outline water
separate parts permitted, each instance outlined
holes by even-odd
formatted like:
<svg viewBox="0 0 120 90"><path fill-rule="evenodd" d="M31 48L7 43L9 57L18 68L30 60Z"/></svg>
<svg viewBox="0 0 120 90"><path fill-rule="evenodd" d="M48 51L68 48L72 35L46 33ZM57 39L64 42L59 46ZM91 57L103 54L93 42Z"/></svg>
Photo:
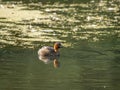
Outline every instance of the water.
<svg viewBox="0 0 120 90"><path fill-rule="evenodd" d="M120 25L119 21L120 17L120 0L108 0L110 1L105 0L97 1L92 0L87 2L82 2L72 4L62 3L57 2L53 4L43 4L39 2L39 4L33 3L27 4L21 3L16 3L14 8L14 2L4 3L1 2L0 11L0 72L0 89L3 90L119 90L120 86L120 60L120 38L119 40L120 34ZM60 67L55 68L53 64L53 60L50 61L50 63L46 64L40 60L38 58L37 52L40 47L46 45L53 46L53 43L57 41L61 41L64 47L60 50L61 54L59 59Z"/></svg>

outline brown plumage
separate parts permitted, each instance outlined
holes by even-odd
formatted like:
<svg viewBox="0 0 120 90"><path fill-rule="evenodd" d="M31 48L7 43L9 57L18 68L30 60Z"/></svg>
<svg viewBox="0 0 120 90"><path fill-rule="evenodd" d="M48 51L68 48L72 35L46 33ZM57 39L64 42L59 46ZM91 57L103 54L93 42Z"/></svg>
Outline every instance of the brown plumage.
<svg viewBox="0 0 120 90"><path fill-rule="evenodd" d="M56 42L54 45L54 47L47 46L43 46L42 48L38 50L38 55L40 60L43 56L43 59L45 57L49 57L54 58L59 56L60 55L59 50L62 46L60 42Z"/></svg>

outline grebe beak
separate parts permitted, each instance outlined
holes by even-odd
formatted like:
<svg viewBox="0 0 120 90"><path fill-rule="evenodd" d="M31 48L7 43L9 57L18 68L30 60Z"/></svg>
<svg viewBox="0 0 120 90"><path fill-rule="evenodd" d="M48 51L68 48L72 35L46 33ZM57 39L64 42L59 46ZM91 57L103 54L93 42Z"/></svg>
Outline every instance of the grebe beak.
<svg viewBox="0 0 120 90"><path fill-rule="evenodd" d="M63 45L60 45L59 48L63 48Z"/></svg>

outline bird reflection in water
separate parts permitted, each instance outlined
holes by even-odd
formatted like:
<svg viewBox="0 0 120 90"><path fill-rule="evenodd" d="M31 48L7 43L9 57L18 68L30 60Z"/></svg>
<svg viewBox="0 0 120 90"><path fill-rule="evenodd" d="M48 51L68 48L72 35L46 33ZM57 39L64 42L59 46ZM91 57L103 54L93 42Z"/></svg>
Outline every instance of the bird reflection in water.
<svg viewBox="0 0 120 90"><path fill-rule="evenodd" d="M46 64L50 64L52 62L55 68L59 68L60 66L60 64L59 57L53 57L55 58L51 57L53 58L47 56L43 57L39 56L39 59L45 63Z"/></svg>
<svg viewBox="0 0 120 90"><path fill-rule="evenodd" d="M60 42L56 42L55 44L54 42L54 47L47 46L43 46L42 48L38 50L38 55L40 60L44 62L46 64L47 64L51 62L53 62L55 68L59 67L60 65L60 63L58 59L59 59L60 54L59 50L62 46Z"/></svg>

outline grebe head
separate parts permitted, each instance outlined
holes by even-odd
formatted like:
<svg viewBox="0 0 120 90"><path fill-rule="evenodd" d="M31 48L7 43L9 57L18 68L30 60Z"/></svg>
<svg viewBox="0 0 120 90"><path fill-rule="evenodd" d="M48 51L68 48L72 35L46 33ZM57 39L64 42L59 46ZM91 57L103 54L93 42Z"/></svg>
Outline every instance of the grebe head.
<svg viewBox="0 0 120 90"><path fill-rule="evenodd" d="M60 42L56 42L54 45L54 49L56 53L59 49L60 48L62 48L62 46Z"/></svg>

